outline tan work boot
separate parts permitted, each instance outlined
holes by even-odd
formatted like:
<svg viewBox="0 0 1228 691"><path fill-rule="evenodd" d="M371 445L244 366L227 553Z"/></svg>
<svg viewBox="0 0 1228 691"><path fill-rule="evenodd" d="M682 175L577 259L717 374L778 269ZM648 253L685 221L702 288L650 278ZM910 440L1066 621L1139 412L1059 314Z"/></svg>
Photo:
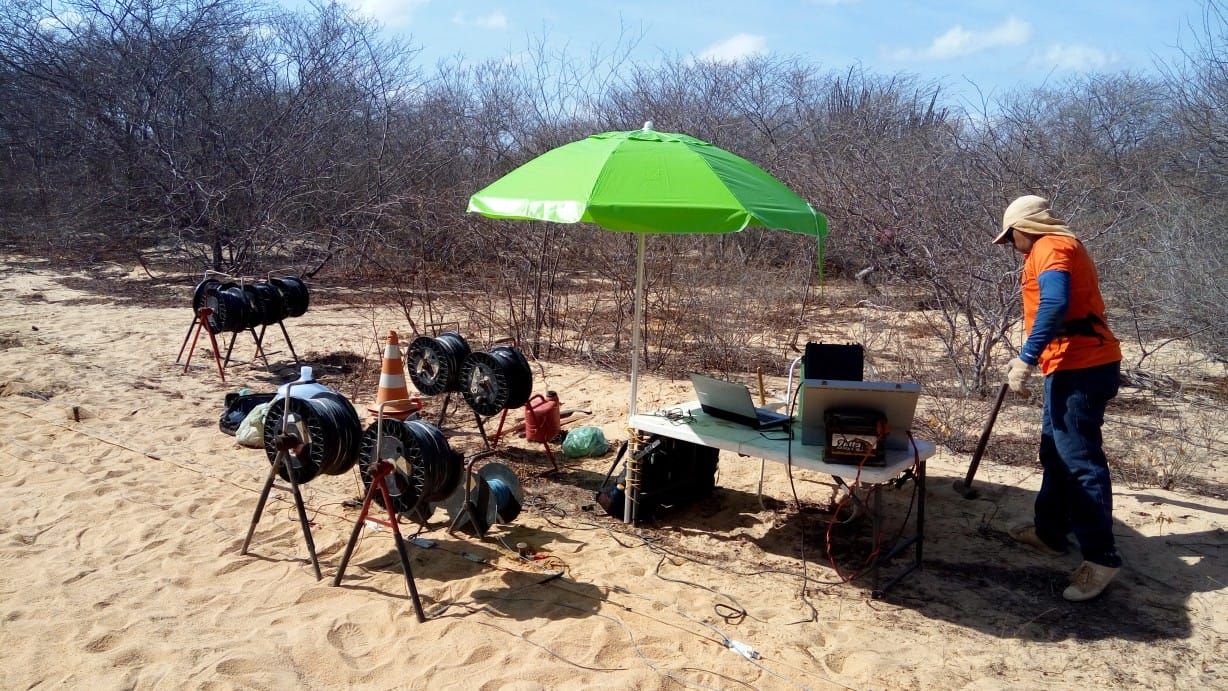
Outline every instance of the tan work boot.
<svg viewBox="0 0 1228 691"><path fill-rule="evenodd" d="M1086 560L1071 574L1071 583L1063 592L1063 596L1067 601L1080 602L1092 599L1100 595L1105 588L1118 572L1119 568L1103 566Z"/></svg>
<svg viewBox="0 0 1228 691"><path fill-rule="evenodd" d="M1043 541L1039 536L1033 524L1024 524L1010 529L1008 533L1013 539L1029 547L1040 554L1051 557L1056 557L1066 555L1066 550L1055 550Z"/></svg>

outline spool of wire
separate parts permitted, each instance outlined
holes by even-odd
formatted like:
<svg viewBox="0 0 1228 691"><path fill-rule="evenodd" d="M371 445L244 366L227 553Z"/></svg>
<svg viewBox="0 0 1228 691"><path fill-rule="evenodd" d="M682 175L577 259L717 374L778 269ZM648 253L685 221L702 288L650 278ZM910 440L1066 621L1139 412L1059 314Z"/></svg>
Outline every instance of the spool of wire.
<svg viewBox="0 0 1228 691"><path fill-rule="evenodd" d="M194 312L199 312L202 308L206 306L206 299L221 286L221 282L216 279L211 278L207 278L198 284L194 290L192 301L192 307Z"/></svg>
<svg viewBox="0 0 1228 691"><path fill-rule="evenodd" d="M506 409L522 407L526 403L531 393L533 381L531 367L520 351L512 346L497 346L489 352L473 352L466 358L461 370L461 393L472 409L480 415L492 416Z"/></svg>
<svg viewBox="0 0 1228 691"><path fill-rule="evenodd" d="M287 276L279 278L273 278L268 282L279 290L285 303L286 317L299 317L307 311L309 304L309 292L306 285L301 279L291 276Z"/></svg>
<svg viewBox="0 0 1228 691"><path fill-rule="evenodd" d="M289 406L291 417L286 425L285 433L299 440L302 444L288 452L288 463L284 463L279 470L279 476L290 481L290 473L294 473L294 480L300 484L309 482L320 474L337 475L348 471L357 460L362 433L361 422L351 403L341 395L333 392L317 392L309 398L302 398L291 395ZM279 396L271 402L264 424L264 443L269 463L273 462L277 454L277 437L281 435L287 406L285 397Z"/></svg>
<svg viewBox="0 0 1228 691"><path fill-rule="evenodd" d="M510 524L519 514L524 500L520 484L512 470L506 465L499 463L488 463L478 471L479 482L484 482L490 491L490 500L486 508L487 524Z"/></svg>
<svg viewBox="0 0 1228 691"><path fill-rule="evenodd" d="M485 465L475 473L472 487L467 491L463 482L445 501L441 502L451 518L455 519L466 512L466 503L472 501L477 523L481 524L482 532L495 524L507 524L513 522L520 512L523 504L523 491L519 481L512 470L504 464L493 462Z"/></svg>
<svg viewBox="0 0 1228 691"><path fill-rule="evenodd" d="M244 311L244 328L248 329L256 327L261 325L263 320L262 305L256 284L246 284L242 286L242 293L246 303L246 307Z"/></svg>
<svg viewBox="0 0 1228 691"><path fill-rule="evenodd" d="M285 303L279 290L271 284L266 282L260 282L251 285L250 297L256 308L258 323L265 326L275 324L288 316L285 307Z"/></svg>
<svg viewBox="0 0 1228 691"><path fill-rule="evenodd" d="M435 338L420 336L411 342L407 355L407 367L411 380L416 388L425 395L435 395L448 391L460 391L461 369L466 358L471 352L468 343L456 332L446 332Z"/></svg>
<svg viewBox="0 0 1228 691"><path fill-rule="evenodd" d="M230 282L221 284L214 290L206 294L205 304L213 310L207 322L207 327L212 333L233 332L239 332L247 328L249 305L248 298L242 286L236 283Z"/></svg>
<svg viewBox="0 0 1228 691"><path fill-rule="evenodd" d="M387 485L394 509L399 513L413 513L415 517L424 521L428 519L436 503L452 495L459 483L463 470L463 458L451 449L439 428L421 420L399 421L385 418L383 422L383 431L379 453L374 453L378 429L375 423L370 424L363 436L359 464L365 488L369 490L377 460L387 460L393 464L395 471L387 477ZM377 492L373 498L380 506L386 508L381 494Z"/></svg>

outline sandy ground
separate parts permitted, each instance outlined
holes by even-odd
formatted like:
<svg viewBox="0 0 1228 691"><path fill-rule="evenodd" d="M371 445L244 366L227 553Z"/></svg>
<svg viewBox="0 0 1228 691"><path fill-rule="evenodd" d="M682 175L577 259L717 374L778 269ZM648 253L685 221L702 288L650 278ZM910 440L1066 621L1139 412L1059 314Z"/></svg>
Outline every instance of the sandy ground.
<svg viewBox="0 0 1228 691"><path fill-rule="evenodd" d="M276 490L247 557L238 553L268 467L263 451L242 448L216 428L224 394L243 386L270 391L278 379L260 366L236 364L222 384L202 348L185 376L173 362L191 314L184 307L155 309L63 287L51 267L9 259L0 266L0 671L3 687L497 688L1228 688L1228 501L1150 488L1117 486L1116 530L1127 566L1105 596L1092 604L1066 604L1059 594L1078 558L1045 559L1011 546L1003 531L1028 517L1040 473L1029 463L987 463L978 477L983 497L969 502L950 489L967 465L967 456L940 452L929 464L924 566L881 600L871 599L867 581L840 584L824 553L829 479L796 470L794 484L808 510L798 515L785 467L769 464L763 509L756 496L759 462L722 453L716 496L636 531L586 507L614 456L574 462L552 480L539 446L512 439L506 457L525 482L529 505L516 521L481 540L461 532L449 537L442 509L422 534L437 546L410 552L429 622L416 622L389 532L365 532L341 588L330 584L357 512L341 504L358 493L353 474L320 478L304 488L326 580L315 580L288 496ZM542 361L534 390L555 389L613 441L625 439L626 377ZM372 332L406 325L356 310L317 306L289 326L299 353L372 352ZM641 407L684 400L687 386L648 376ZM454 447L472 453L479 443L472 422L459 415L445 429ZM883 492L889 521L908 511L908 487ZM546 559L521 560L502 544L522 541ZM1035 435L1035 420L1022 412L1014 434ZM727 638L753 648L760 656L750 660L726 646ZM804 534L807 550L805 600L800 552ZM374 395L375 380L356 402L363 409ZM165 285L187 305L189 288ZM238 359L251 358L251 343L239 341ZM1207 464L1222 487L1224 463Z"/></svg>

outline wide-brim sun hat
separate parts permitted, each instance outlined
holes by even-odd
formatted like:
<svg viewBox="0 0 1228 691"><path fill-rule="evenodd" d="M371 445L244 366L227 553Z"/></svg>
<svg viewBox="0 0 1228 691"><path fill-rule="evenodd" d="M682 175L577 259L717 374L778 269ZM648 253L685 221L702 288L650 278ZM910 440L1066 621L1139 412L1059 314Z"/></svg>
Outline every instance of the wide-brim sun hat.
<svg viewBox="0 0 1228 691"><path fill-rule="evenodd" d="M1077 237L1065 224L1063 220L1052 213L1047 199L1036 195L1024 195L1011 202L1003 213L1000 232L993 240L993 244L1006 244L1008 235L1012 229L1032 235L1062 235L1074 238Z"/></svg>

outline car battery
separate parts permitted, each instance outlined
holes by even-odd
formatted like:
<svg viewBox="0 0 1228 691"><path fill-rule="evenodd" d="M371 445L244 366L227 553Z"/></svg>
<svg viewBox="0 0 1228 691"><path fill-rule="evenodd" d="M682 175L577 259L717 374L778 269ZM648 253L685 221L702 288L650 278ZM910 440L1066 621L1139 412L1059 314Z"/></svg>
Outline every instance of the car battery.
<svg viewBox="0 0 1228 691"><path fill-rule="evenodd" d="M871 466L884 466L886 462L886 442L889 430L885 414L878 410L862 408L833 408L824 412L825 441L824 460L829 463Z"/></svg>

